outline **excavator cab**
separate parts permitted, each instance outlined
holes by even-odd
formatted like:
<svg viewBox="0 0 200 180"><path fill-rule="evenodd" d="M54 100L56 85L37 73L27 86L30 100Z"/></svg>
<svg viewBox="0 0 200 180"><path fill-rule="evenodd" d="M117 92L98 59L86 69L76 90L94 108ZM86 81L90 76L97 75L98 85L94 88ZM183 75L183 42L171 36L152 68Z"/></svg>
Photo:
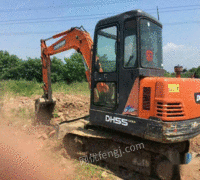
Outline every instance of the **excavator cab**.
<svg viewBox="0 0 200 180"><path fill-rule="evenodd" d="M106 111L114 112L122 114L133 84L137 78L144 76L162 76L164 72L162 68L162 25L154 18L139 10L136 10L102 20L97 25L95 31L94 46L93 61L94 67L92 73L92 84L93 94L97 91L95 87L100 83L105 82L109 87L109 93L99 93L99 98L98 102L92 95L91 109L96 109L100 108L107 109ZM103 71L99 71L96 65L95 57L97 57ZM136 107L139 102L135 102ZM138 107L134 108L138 110Z"/></svg>
<svg viewBox="0 0 200 180"><path fill-rule="evenodd" d="M179 77L175 78L168 78L164 77L164 72L162 58L162 25L158 20L146 13L140 10L134 10L101 20L97 24L95 29L93 55L93 65L91 77L91 96L90 121L93 125L110 129L130 134L158 142L166 143L171 142L178 142L187 140L199 134L200 115L199 104L196 100L199 93L200 81L192 79L184 79ZM99 92L97 87L101 82L109 87L107 92ZM97 56L101 65L102 71L95 67Z"/></svg>
<svg viewBox="0 0 200 180"><path fill-rule="evenodd" d="M140 10L135 10L99 21L95 29L93 56L92 80L91 83L92 90L91 99L90 120L93 124L119 130L124 129L124 126L128 126L137 120L139 115L139 94L140 80L145 77L157 77L165 75L162 66L162 25L158 20L151 16ZM97 87L99 83L105 83L109 88L108 92L104 93L98 91ZM103 71L99 71L95 64L96 57L98 57L101 67ZM142 130L141 128L136 127L137 131ZM148 110L148 104L146 104L146 109ZM129 121L127 117L131 118L133 119ZM97 93L98 98L95 97Z"/></svg>

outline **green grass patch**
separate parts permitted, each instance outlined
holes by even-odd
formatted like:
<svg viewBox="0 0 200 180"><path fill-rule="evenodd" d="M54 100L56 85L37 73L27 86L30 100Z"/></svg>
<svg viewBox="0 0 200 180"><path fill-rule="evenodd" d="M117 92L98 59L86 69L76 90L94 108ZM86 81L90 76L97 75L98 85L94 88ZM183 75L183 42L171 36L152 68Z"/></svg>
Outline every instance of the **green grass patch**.
<svg viewBox="0 0 200 180"><path fill-rule="evenodd" d="M77 94L84 95L88 96L90 93L89 89L89 85L88 82L75 82L71 84L67 84L64 82L58 82L60 83L56 83L52 84L52 91L55 92L62 92L66 94Z"/></svg>
<svg viewBox="0 0 200 180"><path fill-rule="evenodd" d="M16 80L10 80L6 81L2 81L0 82L1 88L1 92L2 96L5 92L8 92L16 96L24 96L29 97L35 95L43 95L43 89L40 87L44 84L40 83L35 82L37 81ZM79 94L89 96L90 92L89 90L88 83L86 82L76 82L71 84L67 84L64 82L60 82L56 83L53 83L52 86L52 92L62 92L66 94Z"/></svg>
<svg viewBox="0 0 200 180"><path fill-rule="evenodd" d="M42 94L41 84L34 81L17 80L9 80L7 81L2 81L1 83L3 86L3 93L7 92L8 94L8 92L14 95L19 96L25 96L29 97L33 95Z"/></svg>
<svg viewBox="0 0 200 180"><path fill-rule="evenodd" d="M103 170L102 168L92 164L81 164L83 165L78 165L76 169L76 179L79 180L87 179L90 180L94 179L103 180L110 179L110 180L112 179L111 175L107 175L109 176L106 178L102 177L102 173L106 170ZM77 162L75 163L79 163L81 162Z"/></svg>

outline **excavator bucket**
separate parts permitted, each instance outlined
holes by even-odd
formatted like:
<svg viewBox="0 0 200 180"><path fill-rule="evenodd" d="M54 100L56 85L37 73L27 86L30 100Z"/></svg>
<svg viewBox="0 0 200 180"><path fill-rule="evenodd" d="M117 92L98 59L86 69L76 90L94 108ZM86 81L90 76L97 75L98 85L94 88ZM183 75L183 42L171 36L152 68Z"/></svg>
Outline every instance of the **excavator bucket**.
<svg viewBox="0 0 200 180"><path fill-rule="evenodd" d="M35 117L33 125L34 123L34 125L39 124L50 125L51 117L52 119L53 115L54 108L56 104L56 100L54 99L53 99L50 101L44 98L40 98L35 100Z"/></svg>

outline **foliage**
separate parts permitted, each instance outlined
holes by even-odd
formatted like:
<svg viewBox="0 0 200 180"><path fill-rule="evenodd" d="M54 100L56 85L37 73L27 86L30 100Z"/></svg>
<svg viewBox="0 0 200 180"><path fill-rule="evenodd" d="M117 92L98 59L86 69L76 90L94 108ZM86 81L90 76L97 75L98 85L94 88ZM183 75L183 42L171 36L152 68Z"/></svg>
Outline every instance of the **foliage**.
<svg viewBox="0 0 200 180"><path fill-rule="evenodd" d="M10 55L7 51L3 52L4 51L0 51L0 80L19 80L21 79L29 81L35 80L38 82L42 82L42 67L41 60L37 58L34 59L28 58L28 60L22 60L18 58L18 57L14 55ZM78 53L74 53L70 58L66 58L64 59L65 63L60 59L53 57L51 60L51 79L53 83L58 82L64 81L68 83L71 83L77 81L81 82L86 80L85 76L85 72L84 65L82 61L82 55Z"/></svg>
<svg viewBox="0 0 200 180"><path fill-rule="evenodd" d="M171 77L171 74L165 70L163 71L165 71L164 74L165 77Z"/></svg>
<svg viewBox="0 0 200 180"><path fill-rule="evenodd" d="M23 61L21 60L16 56L14 55L10 55L6 50L5 52L1 51L0 52L0 77L1 77L11 69L14 69ZM17 76L16 75L15 71L14 73L11 77Z"/></svg>
<svg viewBox="0 0 200 180"><path fill-rule="evenodd" d="M74 53L70 58L66 58L64 59L66 63L64 66L65 69L64 74L64 80L70 83L74 81L79 81L79 82L83 80L86 80L84 64L83 65L82 55L78 53Z"/></svg>
<svg viewBox="0 0 200 180"><path fill-rule="evenodd" d="M200 66L197 68L193 68L184 72L185 71L182 72L181 77L186 78L194 77L193 76L195 72L196 72L196 73L199 79L200 77Z"/></svg>
<svg viewBox="0 0 200 180"><path fill-rule="evenodd" d="M195 74L196 72L196 77L199 78L200 78L200 66L196 69Z"/></svg>
<svg viewBox="0 0 200 180"><path fill-rule="evenodd" d="M60 59L59 59L54 56L51 60L51 79L52 83L59 82L64 80L64 62Z"/></svg>

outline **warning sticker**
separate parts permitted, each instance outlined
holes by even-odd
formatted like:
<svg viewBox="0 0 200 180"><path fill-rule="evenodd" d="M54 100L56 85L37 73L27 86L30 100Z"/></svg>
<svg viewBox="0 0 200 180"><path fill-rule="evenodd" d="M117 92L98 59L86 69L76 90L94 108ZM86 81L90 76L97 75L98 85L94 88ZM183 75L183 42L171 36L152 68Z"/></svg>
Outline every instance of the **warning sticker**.
<svg viewBox="0 0 200 180"><path fill-rule="evenodd" d="M168 84L169 93L170 92L179 92L179 84Z"/></svg>

